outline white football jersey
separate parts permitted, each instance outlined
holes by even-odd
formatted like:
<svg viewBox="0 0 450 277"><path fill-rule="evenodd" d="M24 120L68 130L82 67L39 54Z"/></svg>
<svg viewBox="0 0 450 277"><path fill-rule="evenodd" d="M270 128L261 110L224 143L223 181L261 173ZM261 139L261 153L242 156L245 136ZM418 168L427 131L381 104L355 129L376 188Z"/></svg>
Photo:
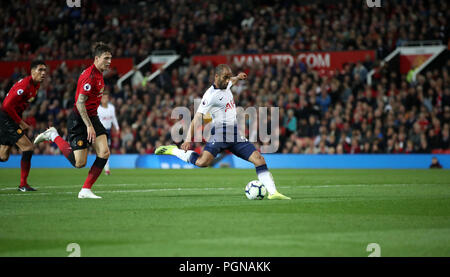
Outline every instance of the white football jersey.
<svg viewBox="0 0 450 277"><path fill-rule="evenodd" d="M111 129L111 126L114 125L115 129L119 131L119 127L115 113L115 107L111 104L109 102L107 108L103 108L101 104L98 108L98 116L100 120L103 125L107 130Z"/></svg>
<svg viewBox="0 0 450 277"><path fill-rule="evenodd" d="M204 94L201 102L198 108L197 112L204 114L210 113L212 118L213 126L236 125L237 122L236 117L236 107L233 96L231 90L232 83L230 80L226 89L216 89L213 84Z"/></svg>

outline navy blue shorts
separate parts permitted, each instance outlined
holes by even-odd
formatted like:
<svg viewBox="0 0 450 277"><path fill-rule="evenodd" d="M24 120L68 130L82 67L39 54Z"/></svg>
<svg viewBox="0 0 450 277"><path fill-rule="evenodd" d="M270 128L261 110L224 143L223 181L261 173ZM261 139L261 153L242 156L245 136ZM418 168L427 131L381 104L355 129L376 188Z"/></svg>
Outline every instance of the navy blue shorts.
<svg viewBox="0 0 450 277"><path fill-rule="evenodd" d="M247 161L252 154L256 149L253 144L248 141L245 137L239 135L237 131L237 127L235 126L232 132L227 134L225 131L225 127L217 132L214 126L211 131L211 136L209 140L204 148L204 151L209 151L215 158L221 151L228 150L235 155Z"/></svg>
<svg viewBox="0 0 450 277"><path fill-rule="evenodd" d="M106 129L107 136L107 140L108 146L111 146L111 129Z"/></svg>

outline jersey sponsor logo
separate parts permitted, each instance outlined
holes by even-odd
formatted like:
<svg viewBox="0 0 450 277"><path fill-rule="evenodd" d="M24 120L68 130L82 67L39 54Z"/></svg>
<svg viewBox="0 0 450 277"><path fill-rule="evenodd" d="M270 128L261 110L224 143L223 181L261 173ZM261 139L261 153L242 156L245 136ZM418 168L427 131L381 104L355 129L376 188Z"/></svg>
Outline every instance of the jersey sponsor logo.
<svg viewBox="0 0 450 277"><path fill-rule="evenodd" d="M233 99L228 103L226 105L225 112L227 112L227 110L235 108L235 104Z"/></svg>
<svg viewBox="0 0 450 277"><path fill-rule="evenodd" d="M18 91L17 89L17 93L19 96L23 94L24 90L23 89L19 89Z"/></svg>
<svg viewBox="0 0 450 277"><path fill-rule="evenodd" d="M100 95L99 93L98 97L102 97L103 96L104 88L104 86L100 91Z"/></svg>
<svg viewBox="0 0 450 277"><path fill-rule="evenodd" d="M90 91L91 89L91 85L87 83L83 86L83 87L85 91Z"/></svg>

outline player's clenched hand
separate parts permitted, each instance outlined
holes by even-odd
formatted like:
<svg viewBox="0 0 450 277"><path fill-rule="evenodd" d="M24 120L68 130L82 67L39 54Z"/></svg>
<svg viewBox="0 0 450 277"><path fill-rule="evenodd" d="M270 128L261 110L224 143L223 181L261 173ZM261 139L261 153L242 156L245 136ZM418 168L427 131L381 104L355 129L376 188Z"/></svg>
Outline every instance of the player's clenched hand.
<svg viewBox="0 0 450 277"><path fill-rule="evenodd" d="M88 126L87 129L87 138L88 142L93 143L94 143L96 138L96 134L95 130L93 126Z"/></svg>
<svg viewBox="0 0 450 277"><path fill-rule="evenodd" d="M191 146L191 142L185 141L187 142L184 142L181 146L181 150L182 148L185 152L186 151L190 150Z"/></svg>
<svg viewBox="0 0 450 277"><path fill-rule="evenodd" d="M237 75L238 79L243 80L247 79L247 74L243 72L242 72Z"/></svg>

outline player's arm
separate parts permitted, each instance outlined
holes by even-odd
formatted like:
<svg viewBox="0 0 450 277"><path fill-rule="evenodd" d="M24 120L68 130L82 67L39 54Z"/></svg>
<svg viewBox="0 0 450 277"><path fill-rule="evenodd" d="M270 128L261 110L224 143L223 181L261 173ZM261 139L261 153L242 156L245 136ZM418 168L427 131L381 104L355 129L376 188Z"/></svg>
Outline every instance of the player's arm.
<svg viewBox="0 0 450 277"><path fill-rule="evenodd" d="M210 97L210 93L207 91L204 95L201 102L200 106L198 107L193 120L191 121L185 141L181 146L182 149L186 151L190 149L192 141L192 138L194 138L195 128L196 128L203 125L203 115L207 114L213 105L212 101L214 100Z"/></svg>
<svg viewBox="0 0 450 277"><path fill-rule="evenodd" d="M113 122L112 120L113 125L117 132L121 130L120 129L116 115L114 106L113 108Z"/></svg>
<svg viewBox="0 0 450 277"><path fill-rule="evenodd" d="M191 147L192 139L194 136L194 132L196 127L202 125L203 114L199 112L197 112L196 114L195 112L194 118L190 124L187 135L185 141L181 146L181 150L182 149L186 151L190 149Z"/></svg>
<svg viewBox="0 0 450 277"><path fill-rule="evenodd" d="M87 138L89 142L94 143L95 141L96 135L95 130L90 119L89 118L85 104L88 98L89 97L83 94L79 94L78 101L77 99L76 106L78 111L81 117L87 128Z"/></svg>
<svg viewBox="0 0 450 277"><path fill-rule="evenodd" d="M22 96L16 91L10 91L3 104L2 109L19 125L21 129L26 130L30 128L30 126L26 123L23 120L17 113L14 107L19 104L20 101Z"/></svg>
<svg viewBox="0 0 450 277"><path fill-rule="evenodd" d="M240 80L244 80L247 79L247 74L243 72L240 72L237 76L231 77L230 80L231 81L233 86Z"/></svg>

